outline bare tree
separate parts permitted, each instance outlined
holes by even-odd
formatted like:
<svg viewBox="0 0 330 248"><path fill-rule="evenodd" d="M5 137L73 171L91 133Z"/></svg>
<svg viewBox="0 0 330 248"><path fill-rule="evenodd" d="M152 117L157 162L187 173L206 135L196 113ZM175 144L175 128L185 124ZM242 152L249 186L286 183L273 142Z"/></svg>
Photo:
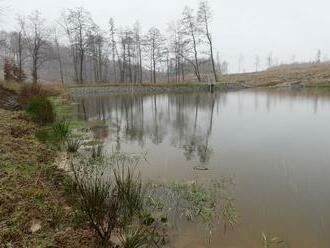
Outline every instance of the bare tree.
<svg viewBox="0 0 330 248"><path fill-rule="evenodd" d="M202 73L209 70L211 64L216 79L218 71L221 75L221 62L215 63L213 56L213 48L212 39L209 29L209 23L212 16L207 2L201 2L198 13L194 12L190 7L185 7L181 17L170 30L170 34L166 40L157 28L151 28L147 34L141 32L142 28L138 22L131 27L115 29L114 19L110 19L107 34L94 23L90 13L83 8L68 9L64 11L59 22L66 34L62 35L56 31L52 32L40 13L36 12L32 15L19 19L19 29L14 32L0 31L0 38L1 58L14 66L16 71L23 71L24 66L31 64L32 81L37 82L40 74L46 77L42 80L62 82L72 80L81 84L86 81L97 82L104 82L109 81L120 82L141 83L149 78L147 73L150 73L150 81L155 83L158 79L170 81L175 78L175 82L184 81L188 75L194 74L198 81L202 81ZM68 78L65 72L72 69L72 79ZM205 48L209 50L208 55L211 59L204 55ZM40 69L47 61L47 67L44 71Z"/></svg>
<svg viewBox="0 0 330 248"><path fill-rule="evenodd" d="M316 64L320 64L321 62L321 51L320 48L317 52L315 62Z"/></svg>
<svg viewBox="0 0 330 248"><path fill-rule="evenodd" d="M258 72L260 63L260 57L257 55L256 54L255 61L255 71Z"/></svg>
<svg viewBox="0 0 330 248"><path fill-rule="evenodd" d="M162 59L164 55L164 38L158 28L152 27L149 31L146 37L145 42L149 53L151 70L151 80L154 84L155 83L157 82L156 75L157 65Z"/></svg>
<svg viewBox="0 0 330 248"><path fill-rule="evenodd" d="M176 82L179 82L181 78L181 74L182 72L182 77L184 81L184 63L182 62L184 57L187 57L184 50L183 45L184 47L183 40L183 36L182 32L179 31L181 24L182 23L177 23L173 22L169 24L168 30L170 34L169 36L170 50L174 57L172 60L174 60L174 70L175 74Z"/></svg>
<svg viewBox="0 0 330 248"><path fill-rule="evenodd" d="M116 31L115 24L113 18L110 18L109 23L110 41L110 46L112 58L113 73L114 75L114 81L117 82L117 76L116 61L116 57L118 53L117 48L117 46L115 38Z"/></svg>
<svg viewBox="0 0 330 248"><path fill-rule="evenodd" d="M209 24L212 18L212 12L210 7L207 1L201 1L199 6L198 15L198 20L201 26L203 26L201 30L203 30L202 31L206 37L209 45L210 58L215 81L218 82L218 78L215 66L214 56L213 47L213 43L212 36L209 29Z"/></svg>
<svg viewBox="0 0 330 248"><path fill-rule="evenodd" d="M134 48L135 44L134 37L134 32L128 28L125 28L127 29L121 31L120 34L121 54L122 65L121 74L121 81L124 82L128 82L132 83L133 81L133 76L134 58L135 54L133 53L135 52Z"/></svg>
<svg viewBox="0 0 330 248"><path fill-rule="evenodd" d="M133 81L133 74L132 65L133 53L134 39L134 35L132 31L131 30L127 30L125 33L125 37L124 41L126 42L127 52L127 57L126 55L127 60L127 64L128 70L127 70L129 81L131 84Z"/></svg>
<svg viewBox="0 0 330 248"><path fill-rule="evenodd" d="M222 72L221 67L221 63L222 65L220 57L220 52L217 52L217 54L216 67L217 71L221 73Z"/></svg>
<svg viewBox="0 0 330 248"><path fill-rule="evenodd" d="M182 57L189 62L193 66L195 75L196 75L198 81L201 82L201 78L199 66L198 52L197 48L198 42L199 30L197 27L196 18L192 9L188 7L185 7L181 21L181 31L184 37L183 43L185 46L185 50L186 50L185 54L181 54ZM191 59L187 56L184 55L186 54L190 54L191 51L193 54L193 59Z"/></svg>
<svg viewBox="0 0 330 248"><path fill-rule="evenodd" d="M142 51L141 34L140 35L141 30L140 23L138 22L136 22L134 27L135 39L137 49L138 67L138 80L141 84L143 81L143 71L142 66L143 68L142 59Z"/></svg>
<svg viewBox="0 0 330 248"><path fill-rule="evenodd" d="M167 47L164 49L164 53L166 57L165 56L166 67L167 81L169 84L170 80L170 51L168 47Z"/></svg>
<svg viewBox="0 0 330 248"><path fill-rule="evenodd" d="M273 57L272 53L269 53L269 54L266 59L267 64L268 68L271 68L273 65Z"/></svg>
<svg viewBox="0 0 330 248"><path fill-rule="evenodd" d="M241 73L242 71L243 64L244 62L244 58L243 54L241 54L239 55L238 64L238 72Z"/></svg>
<svg viewBox="0 0 330 248"><path fill-rule="evenodd" d="M5 53L4 58L5 56L5 60L7 60L7 64L10 62L15 67L16 75L15 81L21 82L25 80L25 75L23 67L24 62L27 57L26 45L24 39L23 34L24 20L21 18L18 19L19 26L18 30L13 32L8 33L5 33L5 37L1 40L1 44Z"/></svg>
<svg viewBox="0 0 330 248"><path fill-rule="evenodd" d="M64 80L63 65L62 59L60 46L57 33L55 29L54 42L56 49L56 58L58 62L60 75L61 83L64 84Z"/></svg>
<svg viewBox="0 0 330 248"><path fill-rule="evenodd" d="M20 82L24 81L25 77L23 66L25 58L26 58L26 46L24 43L24 39L23 34L24 30L24 26L25 24L23 19L18 18L19 28L18 32L14 33L16 34L15 37L15 60L18 67L19 73L18 77L18 81Z"/></svg>
<svg viewBox="0 0 330 248"><path fill-rule="evenodd" d="M31 58L32 65L31 70L32 79L33 83L38 83L38 73L40 68L45 61L49 59L49 53L50 45L47 40L50 35L50 29L46 25L45 19L41 17L40 12L36 11L27 17L25 23L23 27L24 38L26 42L28 51Z"/></svg>
<svg viewBox="0 0 330 248"><path fill-rule="evenodd" d="M96 82L100 82L105 81L105 79L103 73L103 68L106 63L106 57L104 56L105 40L104 36L101 30L96 26L94 26L90 33L88 35L88 40L87 51L90 58L92 62L92 67L94 74L94 81Z"/></svg>
<svg viewBox="0 0 330 248"><path fill-rule="evenodd" d="M63 26L64 27L70 42L72 54L76 77L77 81L82 84L84 81L84 66L85 58L88 47L89 37L95 25L91 17L90 13L83 8L79 7L81 8L69 9L63 13L63 17L64 21Z"/></svg>
<svg viewBox="0 0 330 248"><path fill-rule="evenodd" d="M229 69L228 70L229 66L229 65L227 61L223 61L221 65L221 71L223 74L227 74Z"/></svg>

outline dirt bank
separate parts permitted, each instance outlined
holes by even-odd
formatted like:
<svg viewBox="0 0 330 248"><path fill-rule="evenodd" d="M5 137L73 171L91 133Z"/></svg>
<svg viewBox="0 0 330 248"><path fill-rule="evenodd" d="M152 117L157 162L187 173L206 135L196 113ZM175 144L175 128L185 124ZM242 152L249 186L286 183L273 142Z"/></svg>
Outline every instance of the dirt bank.
<svg viewBox="0 0 330 248"><path fill-rule="evenodd" d="M16 92L13 90L7 89L0 85L0 108L7 110L16 110L20 109L20 106L17 101L18 100L18 96Z"/></svg>
<svg viewBox="0 0 330 248"><path fill-rule="evenodd" d="M69 203L70 195L66 189L66 179L63 172L57 169L54 165L54 160L57 153L36 139L35 134L38 131L39 127L32 123L23 112L17 112L0 109L0 213L0 247L93 247L93 237L92 233L87 226L79 224L79 216L77 217L77 209Z"/></svg>

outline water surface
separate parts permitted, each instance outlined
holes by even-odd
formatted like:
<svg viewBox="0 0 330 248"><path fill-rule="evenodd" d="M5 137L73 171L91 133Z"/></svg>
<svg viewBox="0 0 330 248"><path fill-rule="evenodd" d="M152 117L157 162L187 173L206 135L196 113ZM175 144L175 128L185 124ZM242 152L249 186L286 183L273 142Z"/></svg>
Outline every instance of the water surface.
<svg viewBox="0 0 330 248"><path fill-rule="evenodd" d="M288 241L292 247L307 248L325 248L330 246L330 91L324 90L290 89L268 89L264 90L246 90L234 92L211 94L207 93L154 95L98 96L79 97L75 100L79 103L76 108L77 117L86 120L101 120L107 123L107 128L94 129L96 136L104 141L106 149L127 152L147 152L149 165L143 166L143 176L154 180L167 181L179 180L188 181L197 178L201 180L226 176L233 177L236 183L235 192L236 205L240 214L239 224L233 230L224 235L220 229L215 231L213 239L213 247L261 247L261 232L270 233ZM205 247L205 236L199 227L192 225L183 225L174 239L173 247ZM195 168L205 168L209 170L200 171Z"/></svg>

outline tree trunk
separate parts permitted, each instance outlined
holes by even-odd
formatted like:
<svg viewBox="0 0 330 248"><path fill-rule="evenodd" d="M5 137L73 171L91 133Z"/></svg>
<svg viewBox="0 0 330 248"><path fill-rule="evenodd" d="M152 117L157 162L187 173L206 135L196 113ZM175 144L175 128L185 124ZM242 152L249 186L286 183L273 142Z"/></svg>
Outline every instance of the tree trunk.
<svg viewBox="0 0 330 248"><path fill-rule="evenodd" d="M197 45L194 32L192 31L191 33L193 40L194 53L195 63L195 72L198 82L201 82L201 79L199 67L198 54L197 49Z"/></svg>
<svg viewBox="0 0 330 248"><path fill-rule="evenodd" d="M214 59L213 46L211 35L209 31L208 21L206 20L208 20L206 16L205 17L205 21L206 35L209 43L210 49L210 56L212 67L213 72L215 80L215 82L218 82L217 72L216 71Z"/></svg>
<svg viewBox="0 0 330 248"><path fill-rule="evenodd" d="M38 72L37 63L38 61L37 56L37 52L35 52L35 54L33 56L32 61L33 59L32 64L33 64L32 67L32 82L36 84L38 81Z"/></svg>
<svg viewBox="0 0 330 248"><path fill-rule="evenodd" d="M210 34L208 34L208 38L210 47L210 54L212 66L213 74L214 74L215 82L218 82L217 71L216 71L214 59L213 48L212 40L211 39Z"/></svg>
<svg viewBox="0 0 330 248"><path fill-rule="evenodd" d="M22 62L23 64L23 56L22 39L22 34L23 33L19 32L18 37L18 62L19 72L19 76L18 81L21 82L24 80L23 75L23 70L22 66L23 68Z"/></svg>
<svg viewBox="0 0 330 248"><path fill-rule="evenodd" d="M139 82L141 83L143 82L143 78L142 65L142 57L141 44L139 40L138 48L139 52L138 50L139 54Z"/></svg>
<svg viewBox="0 0 330 248"><path fill-rule="evenodd" d="M61 56L60 51L60 47L57 39L55 39L55 42L57 50L57 57L59 65L60 77L62 85L64 84L63 68L63 65Z"/></svg>
<svg viewBox="0 0 330 248"><path fill-rule="evenodd" d="M83 64L84 66L84 52L82 51L80 51L80 60L79 64L80 62L79 67L80 65L79 72L79 83L82 84L83 84L84 80L83 73L84 69Z"/></svg>
<svg viewBox="0 0 330 248"><path fill-rule="evenodd" d="M98 64L99 70L98 68L99 72L99 80L100 82L104 81L103 75L102 64L102 53L101 42L99 42L98 45Z"/></svg>

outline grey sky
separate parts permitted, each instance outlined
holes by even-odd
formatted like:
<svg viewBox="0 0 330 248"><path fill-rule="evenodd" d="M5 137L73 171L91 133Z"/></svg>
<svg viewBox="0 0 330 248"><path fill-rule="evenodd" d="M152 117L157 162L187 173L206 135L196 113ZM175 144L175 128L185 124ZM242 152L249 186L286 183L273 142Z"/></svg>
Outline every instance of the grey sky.
<svg viewBox="0 0 330 248"><path fill-rule="evenodd" d="M260 56L262 64L266 64L266 57L271 51L274 58L278 58L279 62L290 62L294 54L297 60L309 61L315 58L317 50L321 49L323 56L330 56L330 31L328 27L330 23L330 0L214 0L209 0L214 12L214 19L212 25L212 30L216 48L229 63L230 71L238 71L238 61L241 53L244 57L242 68L247 71L253 69L256 53ZM105 29L110 17L113 17L118 25L129 26L139 19L145 32L154 25L165 31L168 23L179 18L184 6L188 5L197 10L199 0L66 0L3 0L5 5L10 6L9 11L5 18L4 29L10 29L15 27L15 15L20 14L27 14L37 9L41 11L45 17L51 21L55 20L60 14L62 9L82 6L91 12L96 23Z"/></svg>

